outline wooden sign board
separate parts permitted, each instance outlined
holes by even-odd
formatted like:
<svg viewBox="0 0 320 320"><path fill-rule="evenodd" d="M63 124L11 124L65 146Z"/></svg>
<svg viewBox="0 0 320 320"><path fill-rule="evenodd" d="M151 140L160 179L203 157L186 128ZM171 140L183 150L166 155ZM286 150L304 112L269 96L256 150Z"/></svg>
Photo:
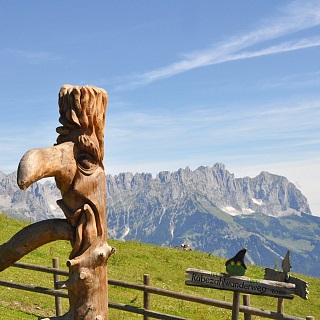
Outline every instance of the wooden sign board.
<svg viewBox="0 0 320 320"><path fill-rule="evenodd" d="M304 299L308 299L307 295L308 295L309 291L307 290L308 286L307 282L301 279L294 277L290 275L288 279L286 280L285 274L283 272L268 268L265 268L264 280L286 281L284 282L289 283L295 284L295 290L294 294Z"/></svg>
<svg viewBox="0 0 320 320"><path fill-rule="evenodd" d="M209 271L190 268L186 270L186 277L187 279L185 283L186 285L206 287L209 288L214 288L222 290L228 290L257 295L268 296L289 299L294 299L295 286L294 284L275 281L250 279L249 277L241 276L231 276L224 274L213 273Z"/></svg>

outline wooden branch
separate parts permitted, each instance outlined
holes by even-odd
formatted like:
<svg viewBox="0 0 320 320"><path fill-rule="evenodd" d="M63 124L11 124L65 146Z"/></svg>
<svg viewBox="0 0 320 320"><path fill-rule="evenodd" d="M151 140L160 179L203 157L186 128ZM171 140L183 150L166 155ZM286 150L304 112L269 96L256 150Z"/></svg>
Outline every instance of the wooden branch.
<svg viewBox="0 0 320 320"><path fill-rule="evenodd" d="M48 220L37 222L26 227L17 233L7 242L0 246L0 272L7 268L27 254L39 247L50 242L58 240L68 240L73 241L75 229L70 225L66 219L52 219Z"/></svg>

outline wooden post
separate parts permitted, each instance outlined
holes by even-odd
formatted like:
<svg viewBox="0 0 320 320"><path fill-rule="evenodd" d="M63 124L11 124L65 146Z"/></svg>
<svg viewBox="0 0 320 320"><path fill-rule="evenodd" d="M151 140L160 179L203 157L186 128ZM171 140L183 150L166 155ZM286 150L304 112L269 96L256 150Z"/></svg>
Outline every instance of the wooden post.
<svg viewBox="0 0 320 320"><path fill-rule="evenodd" d="M55 296L55 300L56 316L61 316L62 314L62 298L57 296ZM58 282L60 281L60 277L58 274L54 274L54 289L58 289ZM59 269L59 259L57 258L53 258L52 260L53 268Z"/></svg>
<svg viewBox="0 0 320 320"><path fill-rule="evenodd" d="M59 121L61 125L56 130L59 135L54 146L46 148L38 148L27 151L20 161L17 174L17 182L20 188L25 190L35 182L43 178L54 177L62 198L57 202L67 219L54 220L56 229L49 229L49 223L41 224L42 229L38 227L40 223L36 223L36 233L31 234L26 232L19 233L19 238L28 250L23 250L19 258L38 247L53 240L69 239L73 248L66 263L69 268L69 280L58 283L58 289L68 289L69 304L70 308L65 315L54 317L50 319L73 320L108 320L108 286L107 263L109 256L116 250L108 245L108 236L106 210L106 179L103 162L104 154L104 128L108 96L107 92L103 89L92 86L81 86L63 85L59 93ZM14 254L8 254L10 263L5 265L7 267L18 259ZM0 257L6 249L12 249L12 246L0 247ZM13 248L21 244L13 240ZM49 235L42 240L41 234ZM28 237L21 239L24 234Z"/></svg>
<svg viewBox="0 0 320 320"><path fill-rule="evenodd" d="M235 291L233 295L233 299L232 314L232 320L238 320L239 313L240 301L240 293Z"/></svg>
<svg viewBox="0 0 320 320"><path fill-rule="evenodd" d="M313 320L316 319L312 316L308 316L307 315L306 320Z"/></svg>
<svg viewBox="0 0 320 320"><path fill-rule="evenodd" d="M278 298L277 311L278 313L283 314L284 312L284 299L282 298Z"/></svg>
<svg viewBox="0 0 320 320"><path fill-rule="evenodd" d="M277 312L281 314L285 313L284 312L284 299L282 298L278 298L277 308ZM278 273L278 281L281 282L285 282L285 274L283 273ZM288 256L288 253L287 254Z"/></svg>
<svg viewBox="0 0 320 320"><path fill-rule="evenodd" d="M145 310L149 310L150 308L150 295L145 289L144 291L144 306L143 306ZM150 275L148 274L144 274L143 279L144 284L145 286L149 286L150 284ZM149 320L149 317L146 315L144 315L144 320Z"/></svg>
<svg viewBox="0 0 320 320"><path fill-rule="evenodd" d="M244 294L243 297L243 302L244 306L246 306L250 307L251 303L250 305L250 295L248 294ZM244 320L250 320L252 319L251 314L244 313Z"/></svg>

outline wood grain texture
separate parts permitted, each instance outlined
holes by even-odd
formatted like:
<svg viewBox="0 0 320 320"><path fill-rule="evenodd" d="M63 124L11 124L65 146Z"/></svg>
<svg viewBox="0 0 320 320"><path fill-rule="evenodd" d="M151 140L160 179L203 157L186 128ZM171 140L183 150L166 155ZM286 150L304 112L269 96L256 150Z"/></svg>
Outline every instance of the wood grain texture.
<svg viewBox="0 0 320 320"><path fill-rule="evenodd" d="M232 276L224 274L213 273L209 271L190 268L186 270L186 276L187 280L185 282L186 285L197 286L233 291L252 294L256 295L267 296L289 299L293 299L295 297L293 295L295 291L295 285L293 284L267 280L257 279L252 279L248 277L242 276Z"/></svg>
<svg viewBox="0 0 320 320"><path fill-rule="evenodd" d="M107 262L114 249L108 245L107 238L106 199L106 183L103 163L104 153L104 129L108 96L107 92L103 89L92 86L82 86L63 85L59 93L59 109L61 126L57 128L58 137L55 145L48 148L41 148L29 150L22 158L18 166L17 182L20 188L25 190L33 183L43 178L54 177L63 198L57 201L67 219L38 223L23 230L16 235L6 244L0 247L0 260L9 257L7 264L0 261L0 266L7 267L23 255L48 242L61 239L67 239L71 241L72 249L68 263L70 278L60 285L68 290L70 309L65 315L50 319L76 319L91 320L108 319L108 287Z"/></svg>

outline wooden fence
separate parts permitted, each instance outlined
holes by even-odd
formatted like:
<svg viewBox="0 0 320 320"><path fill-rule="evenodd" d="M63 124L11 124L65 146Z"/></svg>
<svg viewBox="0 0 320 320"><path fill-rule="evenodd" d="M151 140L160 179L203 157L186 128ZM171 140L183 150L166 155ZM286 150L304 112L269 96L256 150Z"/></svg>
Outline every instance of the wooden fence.
<svg viewBox="0 0 320 320"><path fill-rule="evenodd" d="M143 278L143 284L139 284L123 281L111 279L108 280L108 284L140 291L143 293L143 307L139 307L113 302L108 303L109 308L113 308L124 311L142 315L144 320L148 320L151 318L169 320L188 320L185 318L165 314L150 310L150 298L151 294L169 297L174 299L178 299L225 309L233 310L235 301L232 303L203 297L194 295L171 291L150 286L150 276L145 274ZM62 315L62 298L68 298L68 293L57 289L57 283L60 279L60 276L68 276L68 271L59 269L59 262L57 258L53 258L53 268L17 262L12 266L20 268L53 274L54 289L46 288L30 285L0 280L0 286L30 291L53 296L55 297L56 315L58 316ZM298 320L314 320L314 316L308 316L305 318L301 318L277 312L268 311L250 307L250 295L244 293L243 298L243 305L238 305L239 312L244 313L244 320L251 320L251 315L254 315L269 319ZM239 318L232 318L232 320L236 320Z"/></svg>

